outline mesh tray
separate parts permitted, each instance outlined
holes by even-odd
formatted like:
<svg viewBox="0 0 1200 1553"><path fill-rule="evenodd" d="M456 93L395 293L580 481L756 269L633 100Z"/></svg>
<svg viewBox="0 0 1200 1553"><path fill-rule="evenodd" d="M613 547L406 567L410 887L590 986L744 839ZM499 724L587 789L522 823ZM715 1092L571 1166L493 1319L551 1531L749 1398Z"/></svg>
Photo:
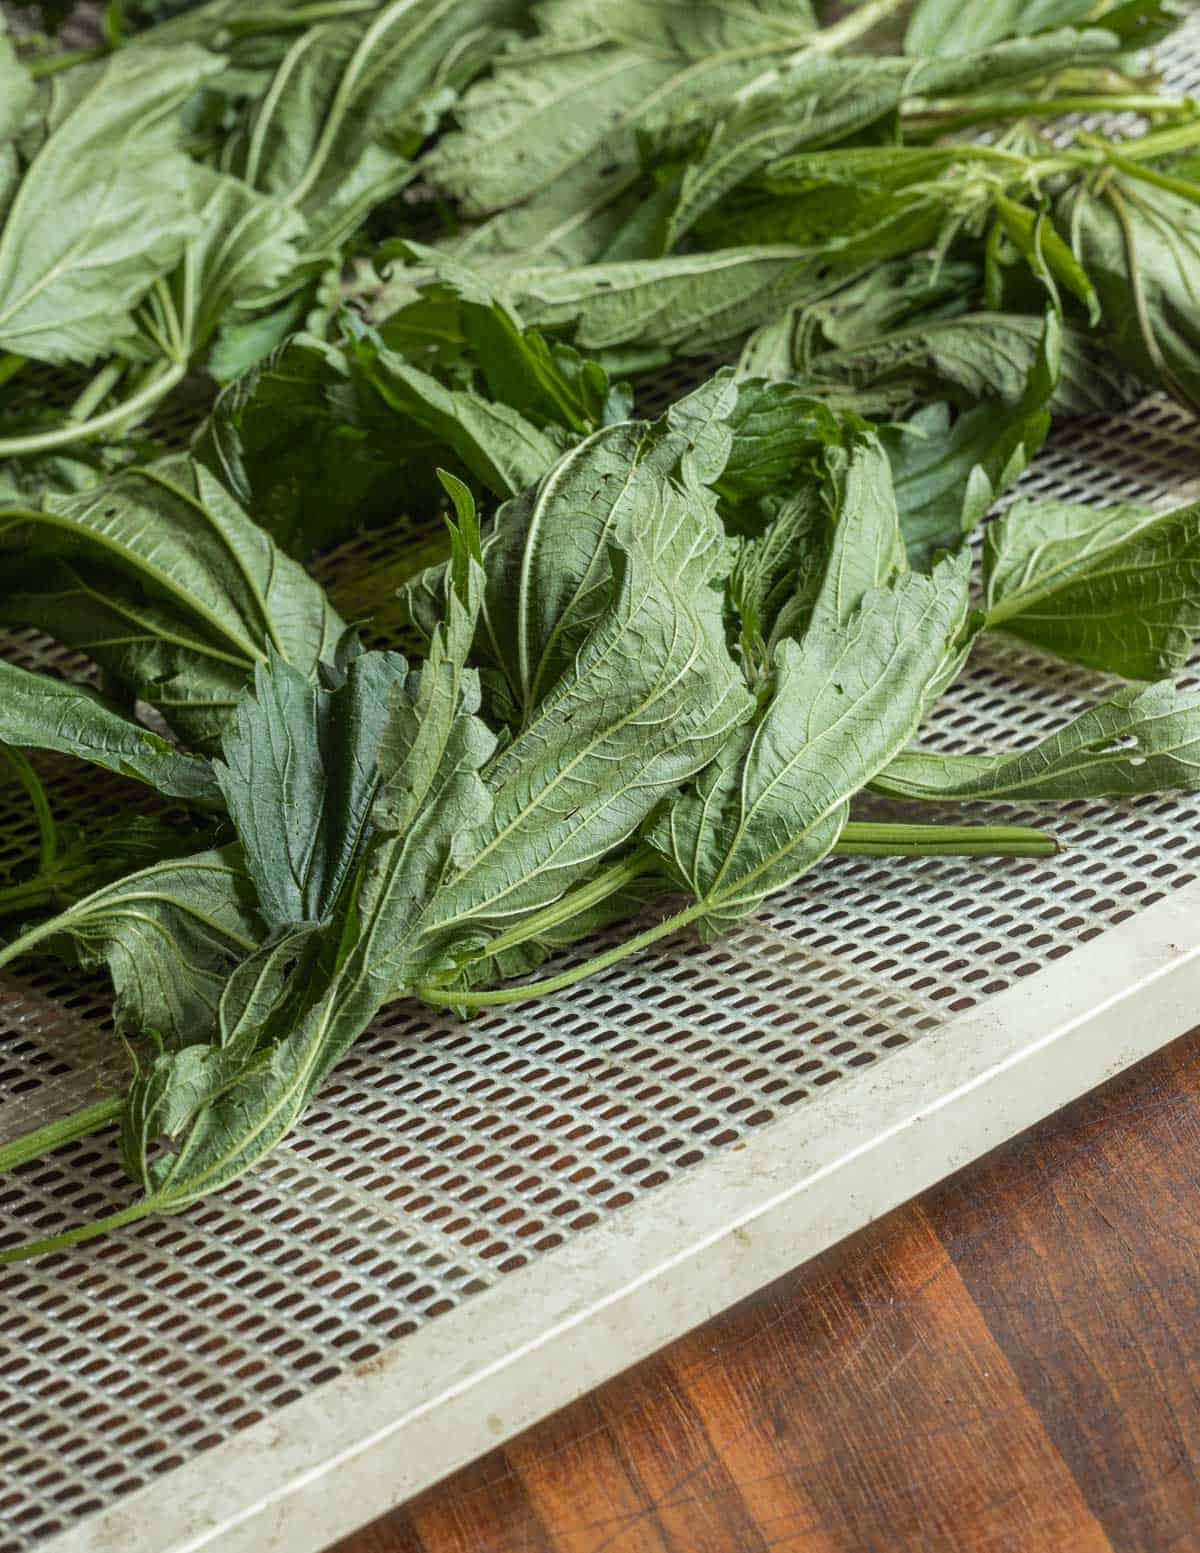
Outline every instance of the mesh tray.
<svg viewBox="0 0 1200 1553"><path fill-rule="evenodd" d="M316 1549L1187 1028L1200 986L1200 797L1156 796L1128 802L1066 804L1050 820L1066 848L1053 862L837 860L708 949L682 937L519 1013L489 1012L464 1025L406 1004L387 1012L339 1067L301 1127L251 1178L181 1216L142 1224L57 1258L0 1272L0 1550ZM107 1024L105 984L33 961L0 984L0 1139L107 1090L123 1065ZM1200 426L1157 397L1123 417L1064 426L1022 482L1025 493L1170 504L1195 493ZM1104 688L1096 677L990 640L936 714L930 737L949 750L1034 743ZM0 1183L0 1231L46 1234L128 1199L113 1143L107 1137L76 1144ZM145 805L145 792L50 758L40 763L61 814ZM387 562L397 538L383 533L350 544L326 564L333 585ZM12 789L0 789L0 860L30 847L30 824ZM1173 43L1167 78L1177 91L1200 78L1200 19ZM79 670L80 664L28 633L7 639L8 654L42 668ZM991 806L998 822L1046 822L1031 807Z"/></svg>

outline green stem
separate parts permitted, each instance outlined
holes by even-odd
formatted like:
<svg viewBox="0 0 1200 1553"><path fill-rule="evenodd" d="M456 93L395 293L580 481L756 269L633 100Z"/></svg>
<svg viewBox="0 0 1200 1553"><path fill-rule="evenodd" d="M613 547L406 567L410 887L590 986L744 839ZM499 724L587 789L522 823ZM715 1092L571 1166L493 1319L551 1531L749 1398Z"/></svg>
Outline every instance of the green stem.
<svg viewBox="0 0 1200 1553"><path fill-rule="evenodd" d="M906 856L962 855L966 856L1046 857L1057 853L1057 842L1045 833L1029 827L981 826L950 826L880 822L848 822L834 850L841 855ZM710 902L697 901L630 939L589 960L547 979L489 991L454 990L426 985L414 989L423 1000L435 1006L474 1008L494 1006L549 995L595 974L690 924L710 911ZM602 899L657 867L653 852L641 847L623 861L537 915L505 933L488 945L488 953L515 946Z"/></svg>
<svg viewBox="0 0 1200 1553"><path fill-rule="evenodd" d="M37 1256L54 1253L94 1239L112 1230L136 1221L157 1210L159 1204L155 1198L143 1198L126 1208L53 1236L16 1246L0 1251L0 1266Z"/></svg>
<svg viewBox="0 0 1200 1553"><path fill-rule="evenodd" d="M67 414L67 421L84 423L97 409L125 372L128 364L115 357L98 372L74 401Z"/></svg>
<svg viewBox="0 0 1200 1553"><path fill-rule="evenodd" d="M641 847L624 859L603 871L591 881L524 919L521 923L502 933L487 945L488 955L500 953L535 938L608 898L658 867L658 858L649 848Z"/></svg>
<svg viewBox="0 0 1200 1553"><path fill-rule="evenodd" d="M0 1171L8 1171L28 1162L42 1157L63 1145L102 1130L120 1117L124 1104L123 1096L110 1096L0 1146Z"/></svg>
<svg viewBox="0 0 1200 1553"><path fill-rule="evenodd" d="M48 802L43 785L27 758L19 750L6 746L0 746L0 752L11 766L32 804L39 832L39 873L46 874L52 870L58 856L58 843L57 826Z"/></svg>
<svg viewBox="0 0 1200 1553"><path fill-rule="evenodd" d="M1119 144L1119 153L1126 160L1142 161L1170 155L1200 145L1200 117L1191 123L1148 134ZM1079 144L1098 146L1102 148L1109 148L1111 144L1100 137L1080 135Z"/></svg>
<svg viewBox="0 0 1200 1553"><path fill-rule="evenodd" d="M106 46L98 48L71 50L26 61L25 66L30 76L36 80L72 68L77 65L90 62L107 57L110 51Z"/></svg>
<svg viewBox="0 0 1200 1553"><path fill-rule="evenodd" d="M1177 178L1114 153L1109 156L1111 164L1139 181L1170 191L1194 203L1200 203L1200 186L1195 181Z"/></svg>
<svg viewBox="0 0 1200 1553"><path fill-rule="evenodd" d="M1059 849L1056 838L1032 827L897 824L886 822L848 822L834 851L842 855L899 856L945 856L1046 857L1056 855Z"/></svg>
<svg viewBox="0 0 1200 1553"><path fill-rule="evenodd" d="M969 109L956 108L953 100L916 100L902 109L907 139L908 132L943 135L994 122L1029 117L1044 118L1073 113L1108 112L1156 113L1195 117L1196 105L1192 99L1168 99L1149 94L1078 94L1043 98L1015 96L975 99Z"/></svg>
<svg viewBox="0 0 1200 1553"><path fill-rule="evenodd" d="M632 938L591 959L552 977L507 988L479 992L422 986L415 989L418 996L431 1005L449 1007L485 1007L549 995L585 979L671 935L707 913L710 908L706 902L696 902Z"/></svg>
<svg viewBox="0 0 1200 1553"><path fill-rule="evenodd" d="M84 422L69 422L54 431L0 440L0 457L41 452L69 444L111 429L130 419L140 416L162 400L186 376L186 365L179 363L164 363L161 371L151 376L137 393L111 410Z"/></svg>

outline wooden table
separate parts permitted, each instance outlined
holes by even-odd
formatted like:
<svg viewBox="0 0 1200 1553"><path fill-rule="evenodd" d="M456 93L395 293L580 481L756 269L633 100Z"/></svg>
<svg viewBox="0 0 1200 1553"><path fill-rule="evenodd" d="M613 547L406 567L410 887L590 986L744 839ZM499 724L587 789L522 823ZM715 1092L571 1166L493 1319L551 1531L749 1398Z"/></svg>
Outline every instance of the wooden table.
<svg viewBox="0 0 1200 1553"><path fill-rule="evenodd" d="M1093 1553L1200 1549L1200 1031L1147 1062L419 1499L337 1547L336 1553L839 1553Z"/></svg>

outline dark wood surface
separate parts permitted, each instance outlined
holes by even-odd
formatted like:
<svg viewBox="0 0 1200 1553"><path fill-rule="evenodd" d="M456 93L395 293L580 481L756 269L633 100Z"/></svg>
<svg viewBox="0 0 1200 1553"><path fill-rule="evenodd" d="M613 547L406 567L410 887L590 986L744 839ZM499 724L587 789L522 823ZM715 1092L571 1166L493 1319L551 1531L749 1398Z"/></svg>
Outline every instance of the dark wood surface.
<svg viewBox="0 0 1200 1553"><path fill-rule="evenodd" d="M1077 1104L353 1538L335 1553L829 1553L1087 1553L1200 1549L1200 1038L1198 1032Z"/></svg>

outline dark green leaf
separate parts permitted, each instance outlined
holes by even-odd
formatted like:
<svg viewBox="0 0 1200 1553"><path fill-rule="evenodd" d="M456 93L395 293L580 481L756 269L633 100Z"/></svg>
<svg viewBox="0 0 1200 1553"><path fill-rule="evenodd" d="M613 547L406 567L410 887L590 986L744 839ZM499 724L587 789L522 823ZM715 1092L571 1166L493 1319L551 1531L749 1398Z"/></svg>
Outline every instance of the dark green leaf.
<svg viewBox="0 0 1200 1553"><path fill-rule="evenodd" d="M318 684L270 650L267 661L256 666L253 691L244 695L222 740L222 761L216 764L216 776L239 835L264 918L271 928L329 921L364 846L379 780L376 759L393 689L408 674L406 660L392 653L367 653L352 659L346 671L328 671L329 684Z"/></svg>
<svg viewBox="0 0 1200 1553"><path fill-rule="evenodd" d="M176 750L164 738L130 720L90 690L0 661L0 743L22 747L48 749L77 756L101 767L139 780L170 796L208 804L220 803L220 794L208 761Z"/></svg>
<svg viewBox="0 0 1200 1553"><path fill-rule="evenodd" d="M1175 788L1193 791L1200 788L1200 696L1178 690L1169 680L1138 690L1119 690L1110 701L1091 708L1031 749L1005 753L950 755L915 747L897 756L873 784L877 791L899 798L940 801L974 799L1017 801L1123 797Z"/></svg>
<svg viewBox="0 0 1200 1553"><path fill-rule="evenodd" d="M265 661L269 644L305 676L313 674L319 661L333 661L344 628L316 583L278 550L207 470L183 456L125 472L77 496L48 496L43 507L0 508L0 553L11 558L0 594L0 621L36 625L89 653L132 694L158 707L186 740L203 746L215 741L255 664Z"/></svg>
<svg viewBox="0 0 1200 1553"><path fill-rule="evenodd" d="M912 738L924 710L926 688L940 670L966 620L966 566L956 560L943 562L930 579L906 573L884 589L872 589L839 621L829 615L811 624L799 642L784 641L776 651L774 683L755 720L728 739L693 791L671 805L649 835L681 884L705 906L703 925L711 933L757 909L765 896L790 885L833 847L848 816L850 798Z"/></svg>
<svg viewBox="0 0 1200 1553"><path fill-rule="evenodd" d="M1194 503L1161 514L1130 504L1100 509L1063 503L1022 501L986 530L984 564L988 626L1018 636L1062 657L1133 680L1153 680L1179 671L1188 658L1193 640L1200 632L1200 504Z"/></svg>
<svg viewBox="0 0 1200 1553"><path fill-rule="evenodd" d="M220 60L198 49L121 51L87 72L86 89L80 90L29 166L11 203L0 238L0 348L51 362L86 362L129 343L135 333L130 312L156 279L172 268L197 224L192 165L177 148L183 134L178 112L186 96L220 66Z"/></svg>

